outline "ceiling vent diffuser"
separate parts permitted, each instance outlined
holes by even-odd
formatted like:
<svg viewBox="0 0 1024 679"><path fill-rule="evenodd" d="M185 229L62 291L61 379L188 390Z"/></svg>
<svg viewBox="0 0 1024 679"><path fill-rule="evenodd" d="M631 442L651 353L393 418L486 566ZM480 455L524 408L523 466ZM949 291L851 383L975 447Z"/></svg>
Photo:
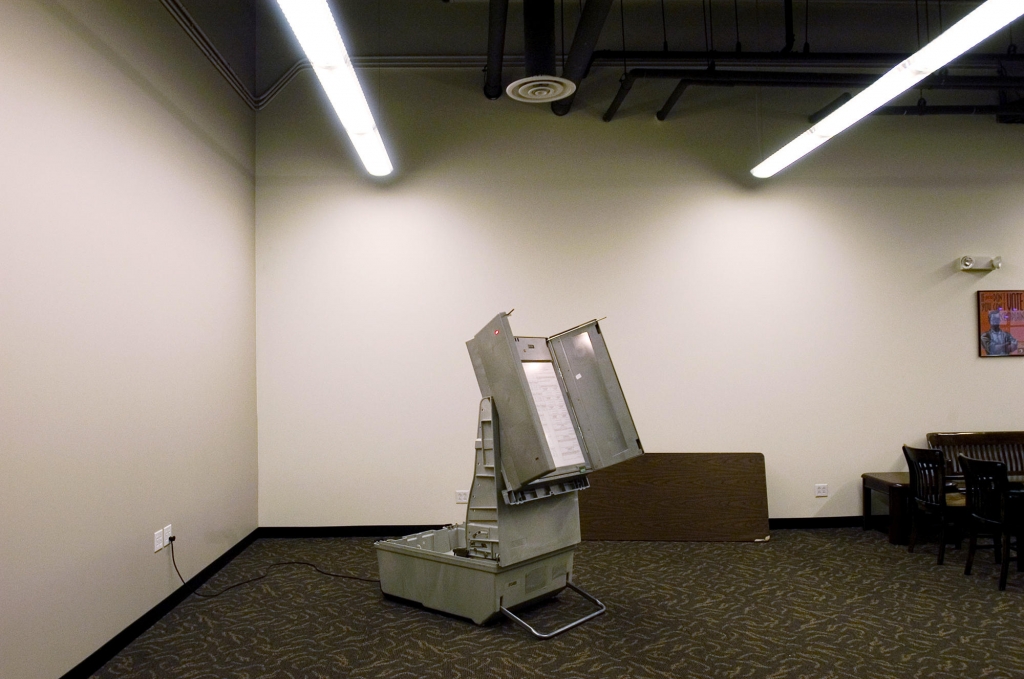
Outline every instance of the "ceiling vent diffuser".
<svg viewBox="0 0 1024 679"><path fill-rule="evenodd" d="M527 103L546 103L556 101L570 96L576 91L576 85L570 80L558 76L541 74L527 77L512 82L506 89L506 93L514 100Z"/></svg>

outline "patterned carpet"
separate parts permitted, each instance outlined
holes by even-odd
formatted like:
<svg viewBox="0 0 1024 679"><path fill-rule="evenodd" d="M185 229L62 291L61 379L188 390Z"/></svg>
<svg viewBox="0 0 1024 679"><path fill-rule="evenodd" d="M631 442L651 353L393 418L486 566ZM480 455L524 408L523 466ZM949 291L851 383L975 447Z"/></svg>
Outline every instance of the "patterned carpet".
<svg viewBox="0 0 1024 679"><path fill-rule="evenodd" d="M206 600L191 596L93 676L100 679L129 678L177 679L336 678L593 678L719 677L726 678L942 678L1024 677L1024 576L1012 569L1007 591L999 592L991 551L980 553L973 576L963 576L965 551L948 550L945 566L935 564L936 544L922 545L915 554L888 544L883 534L852 529L776 530L769 544L584 542L577 551L574 580L609 606L605 615L550 641L537 641L507 620L487 628L383 598L376 584L327 577L303 566L283 566L263 580ZM259 574L269 563L304 559L334 572L376 577L376 559L370 539L259 539L201 589L207 592ZM543 630L590 608L574 592L564 591L557 600L525 614Z"/></svg>

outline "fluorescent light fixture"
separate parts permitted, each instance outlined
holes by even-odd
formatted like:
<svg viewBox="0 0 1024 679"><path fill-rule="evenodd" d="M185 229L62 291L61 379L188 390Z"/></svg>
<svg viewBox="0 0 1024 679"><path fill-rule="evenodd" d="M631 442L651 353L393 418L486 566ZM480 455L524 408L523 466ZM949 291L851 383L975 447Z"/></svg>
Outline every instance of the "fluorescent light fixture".
<svg viewBox="0 0 1024 679"><path fill-rule="evenodd" d="M325 0L277 0L286 18L308 59L367 171L373 176L387 176L394 170L329 6Z"/></svg>
<svg viewBox="0 0 1024 679"><path fill-rule="evenodd" d="M932 73L964 53L1024 14L1024 0L988 0L947 30L926 46L888 72L844 105L751 170L754 177L767 178L772 176L918 83Z"/></svg>

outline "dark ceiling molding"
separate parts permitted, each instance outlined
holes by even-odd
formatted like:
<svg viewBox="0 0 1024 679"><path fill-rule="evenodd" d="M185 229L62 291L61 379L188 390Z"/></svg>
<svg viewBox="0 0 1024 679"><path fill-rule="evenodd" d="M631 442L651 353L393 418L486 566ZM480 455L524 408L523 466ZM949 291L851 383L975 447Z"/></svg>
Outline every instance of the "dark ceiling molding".
<svg viewBox="0 0 1024 679"><path fill-rule="evenodd" d="M275 96L300 72L312 68L307 59L301 59L292 65L277 81L261 94L251 93L229 64L178 0L160 0L163 5L200 50L251 110L259 111L266 107Z"/></svg>

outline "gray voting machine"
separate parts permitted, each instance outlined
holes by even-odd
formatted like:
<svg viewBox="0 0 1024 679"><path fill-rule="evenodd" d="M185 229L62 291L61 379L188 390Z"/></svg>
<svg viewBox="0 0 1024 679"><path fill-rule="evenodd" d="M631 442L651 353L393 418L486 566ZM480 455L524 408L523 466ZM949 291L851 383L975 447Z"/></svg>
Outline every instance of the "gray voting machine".
<svg viewBox="0 0 1024 679"><path fill-rule="evenodd" d="M577 493L589 487L588 473L644 454L597 320L549 337L515 337L506 314L501 312L467 344L481 392L474 475L465 522L404 537L376 542L382 592L482 624L504 614L539 638L550 638L605 612L603 604L572 583L574 549L581 539ZM597 610L547 634L536 630L514 612L519 607L555 595L568 586L593 603Z"/></svg>

